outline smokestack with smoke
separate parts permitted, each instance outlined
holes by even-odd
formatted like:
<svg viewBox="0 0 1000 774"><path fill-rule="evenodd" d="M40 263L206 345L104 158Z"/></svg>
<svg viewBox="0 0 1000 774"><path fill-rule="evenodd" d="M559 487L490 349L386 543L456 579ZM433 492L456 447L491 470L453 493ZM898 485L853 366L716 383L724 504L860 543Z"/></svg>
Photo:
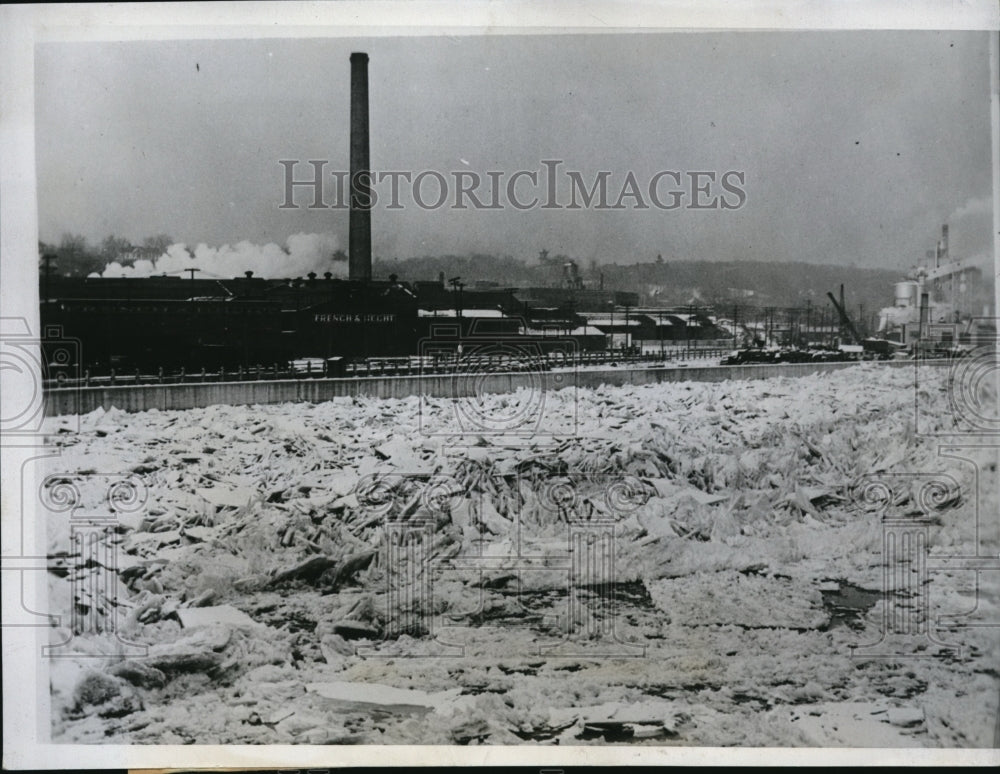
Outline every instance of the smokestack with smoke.
<svg viewBox="0 0 1000 774"><path fill-rule="evenodd" d="M941 239L938 240L935 252L935 268L941 267L939 266L948 260L948 226L947 223L942 225L942 234Z"/></svg>
<svg viewBox="0 0 1000 774"><path fill-rule="evenodd" d="M940 244L942 262L959 260L981 264L985 267L993 265L994 258L993 233L994 229L992 196L970 198L962 205L956 208L944 222Z"/></svg>
<svg viewBox="0 0 1000 774"><path fill-rule="evenodd" d="M309 234L301 233L289 236L285 249L273 243L258 245L246 241L214 248L201 243L192 251L182 243L172 244L156 261L138 260L134 264L125 266L118 262L108 263L100 277L145 277L166 274L179 274L190 268L198 268L200 277L216 277L228 279L243 276L249 271L256 277L269 278L304 276L311 272L319 274L329 272L338 277L344 277L348 274L346 261L335 259L334 254L338 248L338 240L332 234Z"/></svg>
<svg viewBox="0 0 1000 774"><path fill-rule="evenodd" d="M349 255L350 279L366 281L371 279L371 202L370 179L368 91L368 54L359 52L351 53L350 159L351 189L349 224Z"/></svg>

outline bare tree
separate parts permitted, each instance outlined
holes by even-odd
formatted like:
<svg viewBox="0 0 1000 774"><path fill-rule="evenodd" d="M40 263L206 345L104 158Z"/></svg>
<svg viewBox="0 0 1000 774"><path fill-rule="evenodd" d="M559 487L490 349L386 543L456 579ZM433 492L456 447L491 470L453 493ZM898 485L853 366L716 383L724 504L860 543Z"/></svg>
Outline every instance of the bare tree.
<svg viewBox="0 0 1000 774"><path fill-rule="evenodd" d="M121 261L124 254L130 252L132 248L130 241L124 238L113 235L109 235L101 242L100 253L102 259L109 263L115 261Z"/></svg>
<svg viewBox="0 0 1000 774"><path fill-rule="evenodd" d="M80 234L63 233L55 253L60 275L83 276L95 271L99 272L103 269L105 264L100 255L89 246L85 238Z"/></svg>
<svg viewBox="0 0 1000 774"><path fill-rule="evenodd" d="M169 246L174 243L174 239L170 235L164 234L159 234L150 237L146 237L143 242L143 247L151 251L155 250L160 254L164 254Z"/></svg>

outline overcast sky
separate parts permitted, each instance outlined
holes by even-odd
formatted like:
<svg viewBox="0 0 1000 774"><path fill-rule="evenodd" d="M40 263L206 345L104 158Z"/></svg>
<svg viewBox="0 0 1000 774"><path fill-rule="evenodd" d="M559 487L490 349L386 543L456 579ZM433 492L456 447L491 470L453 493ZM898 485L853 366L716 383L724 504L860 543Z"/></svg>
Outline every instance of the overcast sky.
<svg viewBox="0 0 1000 774"><path fill-rule="evenodd" d="M331 234L347 249L347 212L308 209L308 192L295 195L302 209L278 209L284 198L283 159L299 159L298 177L309 175L306 159L329 159L328 170L348 170L350 52L369 53L372 169L494 172L543 171L541 160L557 159L589 181L599 170L608 170L610 198L615 200L630 170L642 187L659 171L745 172L746 203L737 210L635 209L630 198L625 210L424 210L415 206L404 185L401 210L374 209L373 251L382 258L475 251L529 258L543 248L582 259L631 263L656 259L770 259L905 269L923 258L949 220L954 258L991 251L988 33L882 31L465 37L40 44L36 56L36 120L40 239L56 242L64 232L81 233L94 243L111 233L136 241L163 232L186 244L283 243L294 233ZM333 178L328 177L328 204L336 199Z"/></svg>

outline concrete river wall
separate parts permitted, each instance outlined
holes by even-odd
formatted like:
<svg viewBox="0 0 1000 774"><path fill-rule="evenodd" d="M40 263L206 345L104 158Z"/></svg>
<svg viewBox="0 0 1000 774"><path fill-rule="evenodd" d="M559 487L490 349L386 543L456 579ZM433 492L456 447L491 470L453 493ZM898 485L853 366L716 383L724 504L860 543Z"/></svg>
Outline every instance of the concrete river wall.
<svg viewBox="0 0 1000 774"><path fill-rule="evenodd" d="M87 413L100 407L107 410L112 407L131 412L151 409L170 410L197 408L216 404L247 405L292 402L322 402L336 397L361 396L380 398L402 398L415 395L434 397L454 397L513 392L520 388L549 391L567 388L591 388L603 385L644 384L664 382L700 381L708 382L779 377L795 377L859 366L857 362L827 362L790 364L686 367L668 366L633 368L604 368L595 370L500 373L474 373L322 379L297 379L262 381L74 387L46 389L44 403L46 417ZM914 361L879 362L879 367L914 367Z"/></svg>

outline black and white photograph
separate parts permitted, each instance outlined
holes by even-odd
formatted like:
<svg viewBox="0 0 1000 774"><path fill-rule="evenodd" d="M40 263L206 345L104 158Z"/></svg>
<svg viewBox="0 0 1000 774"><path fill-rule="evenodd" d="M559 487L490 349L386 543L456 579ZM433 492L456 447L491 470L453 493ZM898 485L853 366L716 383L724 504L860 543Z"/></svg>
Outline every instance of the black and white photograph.
<svg viewBox="0 0 1000 774"><path fill-rule="evenodd" d="M464 748L488 746L505 763L645 762L791 762L1000 763L1000 430L996 263L1000 232L1000 10L993 4L918 3L911 21L821 3L824 13L776 1L765 9L603 4L320 3L204 6L8 7L0 111L0 311L5 767L475 763L488 759Z"/></svg>

